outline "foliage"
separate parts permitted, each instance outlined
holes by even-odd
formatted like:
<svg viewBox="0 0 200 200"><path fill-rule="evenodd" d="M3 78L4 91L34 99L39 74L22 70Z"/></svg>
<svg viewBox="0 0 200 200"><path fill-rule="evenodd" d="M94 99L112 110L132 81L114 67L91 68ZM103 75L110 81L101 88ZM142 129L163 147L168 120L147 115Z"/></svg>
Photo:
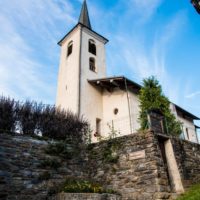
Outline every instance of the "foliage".
<svg viewBox="0 0 200 200"><path fill-rule="evenodd" d="M106 141L104 146L102 150L102 154L103 160L105 163L117 163L119 158L117 151L119 149L120 145L120 144L116 138L116 137L120 135L120 132L115 129L113 123L111 126L109 123L107 124L110 131L107 137L102 137L101 135L97 135L97 140L100 142L104 140ZM93 151L90 151L90 155L91 154L93 158L97 156L97 152ZM90 146L87 147L90 148Z"/></svg>
<svg viewBox="0 0 200 200"><path fill-rule="evenodd" d="M65 183L62 191L68 193L116 193L112 190L105 190L102 186L97 183L93 183L89 181L83 180L67 179Z"/></svg>
<svg viewBox="0 0 200 200"><path fill-rule="evenodd" d="M45 153L50 154L48 155L58 156L62 157L66 159L71 159L74 155L78 153L78 147L76 143L76 147L71 143L72 144L65 142L67 141L60 141L62 142L52 143L54 144L49 144L45 150Z"/></svg>
<svg viewBox="0 0 200 200"><path fill-rule="evenodd" d="M119 136L120 135L120 131L117 131L114 126L112 122L112 125L108 123L107 124L107 125L110 131L108 132L108 136L106 137L101 136L101 134L97 134L96 137L97 137L97 141L100 142L104 140L111 140Z"/></svg>
<svg viewBox="0 0 200 200"><path fill-rule="evenodd" d="M7 132L8 131L13 131L15 124L15 119L16 121L15 116L16 116L15 113L15 104L14 100L13 100L9 98L1 97L0 100L0 130L3 130Z"/></svg>
<svg viewBox="0 0 200 200"><path fill-rule="evenodd" d="M52 168L56 170L61 166L61 163L57 160L53 159L49 159L49 158L45 160L44 160L40 163L39 167L46 168Z"/></svg>
<svg viewBox="0 0 200 200"><path fill-rule="evenodd" d="M38 136L38 135L49 138L59 140L70 140L79 143L83 143L88 136L87 135L89 126L86 120L76 115L69 111L67 112L63 110L55 108L55 106L45 105L41 103L37 103L33 101L26 101L25 103L21 103L10 98L0 97L0 130L7 132L17 132L23 135Z"/></svg>
<svg viewBox="0 0 200 200"><path fill-rule="evenodd" d="M118 131L115 129L113 123L112 125L108 124L107 124L109 128L110 132L108 134L108 138L106 139L110 140L115 138L120 135L120 131Z"/></svg>
<svg viewBox="0 0 200 200"><path fill-rule="evenodd" d="M120 144L115 138L115 140L113 139L107 142L105 147L102 149L102 153L103 159L105 163L117 163L119 158L119 156L117 152L118 148L119 150Z"/></svg>
<svg viewBox="0 0 200 200"><path fill-rule="evenodd" d="M200 184L195 184L197 185L192 186L187 192L180 196L177 200L199 200L200 198Z"/></svg>
<svg viewBox="0 0 200 200"><path fill-rule="evenodd" d="M119 149L120 145L119 141L115 138L120 135L120 131L117 131L114 127L114 125L107 124L110 131L108 134L108 137L103 137L100 135L98 135L97 140L100 142L104 140L106 140L106 142L103 149L102 150L103 161L106 163L117 163L119 158L117 151ZM93 157L96 157L96 152L92 151L91 152Z"/></svg>
<svg viewBox="0 0 200 200"><path fill-rule="evenodd" d="M139 119L142 131L146 129L148 124L147 113L152 110L158 110L164 115L165 119L165 125L168 133L174 135L179 135L181 132L181 123L178 121L176 119L172 112L170 110L170 102L167 97L163 94L161 85L159 83L155 78L156 77L149 77L151 78L144 79L143 82L143 86L141 90L140 91L139 97L140 103L140 115Z"/></svg>

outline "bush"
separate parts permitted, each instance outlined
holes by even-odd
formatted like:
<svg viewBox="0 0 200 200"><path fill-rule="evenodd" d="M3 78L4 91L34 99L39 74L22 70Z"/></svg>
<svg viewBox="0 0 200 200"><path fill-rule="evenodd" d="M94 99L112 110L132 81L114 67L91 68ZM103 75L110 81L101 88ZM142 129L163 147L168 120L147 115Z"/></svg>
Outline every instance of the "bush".
<svg viewBox="0 0 200 200"><path fill-rule="evenodd" d="M151 78L144 79L143 82L143 86L139 93L140 107L140 114L139 119L142 131L148 128L148 124L147 113L152 110L158 110L164 115L165 119L165 124L168 134L179 136L181 133L181 122L179 122L171 111L170 108L170 102L167 97L163 94L162 88L158 81L154 78L156 77L149 77Z"/></svg>
<svg viewBox="0 0 200 200"><path fill-rule="evenodd" d="M66 159L70 159L74 157L76 154L80 153L79 150L79 148L77 148L77 143L75 147L74 144L67 142L69 143L65 142L62 142L62 141L57 143L51 144L49 144L45 150L45 154L46 153L53 156L59 156Z"/></svg>
<svg viewBox="0 0 200 200"><path fill-rule="evenodd" d="M16 105L14 101L15 100L13 100L9 98L1 97L0 100L0 130L2 130L8 132L13 131L15 126L15 105Z"/></svg>
<svg viewBox="0 0 200 200"><path fill-rule="evenodd" d="M89 127L88 122L81 117L79 119L78 115L74 114L71 112L58 109L54 106L48 105L43 105L42 103L38 103L33 101L27 101L24 103L17 102L10 98L0 97L0 130L8 132L17 132L23 135L38 136L38 135L49 138L53 139L60 140L72 141L80 143L84 142L87 137L88 129Z"/></svg>
<svg viewBox="0 0 200 200"><path fill-rule="evenodd" d="M116 192L112 190L105 190L101 185L97 183L93 183L89 181L85 180L68 179L67 179L64 184L62 191L68 193L107 193L116 194Z"/></svg>

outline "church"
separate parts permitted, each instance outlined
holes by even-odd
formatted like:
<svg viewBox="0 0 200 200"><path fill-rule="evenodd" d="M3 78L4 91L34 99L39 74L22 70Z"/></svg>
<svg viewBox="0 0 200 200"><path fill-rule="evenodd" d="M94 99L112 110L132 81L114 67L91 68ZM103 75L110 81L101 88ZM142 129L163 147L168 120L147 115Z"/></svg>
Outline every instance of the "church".
<svg viewBox="0 0 200 200"><path fill-rule="evenodd" d="M92 141L96 141L98 136L107 137L112 130L115 130L118 137L136 132L140 128L140 124L138 120L140 110L139 105L140 103L138 97L139 91L142 86L123 76L106 77L106 68L105 45L109 42L106 38L93 30L91 25L86 1L84 0L78 22L58 43L61 48L60 64L59 69L57 91L56 106L59 108L72 111L72 112L84 117L90 123L92 135ZM171 110L178 120L182 121L182 137L187 140L194 142L198 142L197 131L198 127L194 125L194 120L199 120L199 118L177 105L171 103Z"/></svg>

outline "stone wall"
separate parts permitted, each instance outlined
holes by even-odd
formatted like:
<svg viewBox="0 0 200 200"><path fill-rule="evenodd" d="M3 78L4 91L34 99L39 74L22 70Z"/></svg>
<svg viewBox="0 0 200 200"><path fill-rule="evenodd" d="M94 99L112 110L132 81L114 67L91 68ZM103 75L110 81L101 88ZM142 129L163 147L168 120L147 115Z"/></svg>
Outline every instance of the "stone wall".
<svg viewBox="0 0 200 200"><path fill-rule="evenodd" d="M172 141L173 146L176 159L181 176L184 187L186 188L192 184L200 182L200 145L188 141L182 140L177 139L173 138Z"/></svg>
<svg viewBox="0 0 200 200"><path fill-rule="evenodd" d="M37 199L54 199L54 197L50 198L52 191L56 189L66 178L71 177L81 178L98 182L103 185L107 189L111 189L121 194L123 200L138 200L169 199L171 194L171 189L165 162L164 163L159 142L159 136L150 131L146 133L141 133L120 137L110 141L104 141L90 145L83 156L76 156L71 160L57 156L50 156L45 153L45 149L48 144L46 141L41 141L33 139L29 137L19 136L12 136L5 134L0 134L0 199L4 199L13 200L18 199L22 200L28 199L32 200ZM185 187L195 182L200 181L200 146L186 141L181 141L174 138L170 138L172 142L178 167ZM45 168L41 166L42 162L49 159L53 159L60 163L56 170L49 167ZM61 200L69 198L65 196L55 198ZM165 136L167 140L170 137Z"/></svg>
<svg viewBox="0 0 200 200"><path fill-rule="evenodd" d="M90 173L90 177L98 181L107 186L108 189L114 189L122 194L123 199L139 199L143 200L160 199L165 199L169 198L170 194L169 195L170 189L166 171L161 157L161 153L158 145L158 141L155 136L152 132L149 132L145 134L144 133L125 136L115 139L112 143L116 144L120 147L118 148L115 147L114 155L119 155L118 160L114 163L106 161L105 157L108 153L107 147L109 142L103 142L99 144L95 144L90 151L89 157L89 161L88 169ZM112 144L108 145L112 148Z"/></svg>
<svg viewBox="0 0 200 200"><path fill-rule="evenodd" d="M99 194L93 193L95 194L89 193L61 193L55 196L54 200L121 200L121 196L113 194Z"/></svg>
<svg viewBox="0 0 200 200"><path fill-rule="evenodd" d="M83 176L83 171L81 167L81 163L79 159L72 160L62 159L56 155L56 157L45 154L45 149L48 143L44 141L41 141L22 136L12 136L4 134L0 134L0 199L14 200L17 199L21 200L34 199L39 200L46 199L49 195L60 183L64 182L65 178L70 176L74 176L79 177ZM41 166L42 163L50 159L56 160L59 165L58 169L54 169L50 167Z"/></svg>

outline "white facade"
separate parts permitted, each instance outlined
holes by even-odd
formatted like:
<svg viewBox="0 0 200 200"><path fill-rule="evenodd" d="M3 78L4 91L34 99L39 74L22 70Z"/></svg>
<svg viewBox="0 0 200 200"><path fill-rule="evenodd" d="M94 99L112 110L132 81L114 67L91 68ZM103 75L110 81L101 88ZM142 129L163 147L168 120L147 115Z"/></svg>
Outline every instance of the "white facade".
<svg viewBox="0 0 200 200"><path fill-rule="evenodd" d="M198 139L196 127L195 127L193 119L190 115L189 113L189 115L185 114L184 113L183 111L179 111L179 109L175 104L171 103L170 107L173 114L175 115L176 119L182 123L182 132L181 137L186 140L193 142L198 143Z"/></svg>
<svg viewBox="0 0 200 200"><path fill-rule="evenodd" d="M118 77L121 82L121 86L115 81L117 77L105 78L106 76L106 67L105 44L109 41L91 29L89 18L87 11L87 7L84 1L81 16L81 21L58 43L61 47L61 53L58 80L56 106L62 109L69 110L87 119L91 126L92 134L92 140L96 142L95 133L97 132L102 134L100 136L107 137L114 129L119 136L130 134L135 132L141 127L138 120L139 114L139 100L136 92L125 85L127 80L125 77ZM176 108L172 103L171 109L179 121L183 122L184 138L193 142L197 142L195 127L192 119L184 118L177 114ZM96 48L96 53L89 53L89 41L92 41ZM91 71L90 64L90 57L95 61L95 69ZM135 84L137 89L142 87L129 80L129 84L133 85ZM112 85L112 90L109 90L108 85ZM72 45L71 49L68 48ZM90 80L94 80L91 83Z"/></svg>
<svg viewBox="0 0 200 200"><path fill-rule="evenodd" d="M107 76L106 75L105 46L106 40L102 37L92 31L81 25L77 25L62 41L60 44L61 48L61 54L58 81L57 97L56 102L56 107L67 110L71 111L84 117L90 122L92 129L96 126L96 119L103 119L103 103L102 90L94 87L88 83L87 79L95 79ZM88 51L89 40L94 41L96 48L96 56ZM95 63L96 69L95 71L90 70L89 64L89 60L91 57L95 59ZM68 57L68 45L73 43L72 52Z"/></svg>

